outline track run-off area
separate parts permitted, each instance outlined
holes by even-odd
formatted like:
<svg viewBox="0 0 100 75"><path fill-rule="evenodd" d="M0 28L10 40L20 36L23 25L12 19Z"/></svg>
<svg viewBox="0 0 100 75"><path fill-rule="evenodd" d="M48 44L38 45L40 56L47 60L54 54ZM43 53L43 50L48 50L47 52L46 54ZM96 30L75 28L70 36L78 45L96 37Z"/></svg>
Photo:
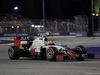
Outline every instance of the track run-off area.
<svg viewBox="0 0 100 75"><path fill-rule="evenodd" d="M83 61L52 61L37 59L27 58L21 57L20 59L16 60L10 60L8 56L8 48L12 45L14 41L12 37L11 38L5 37L1 37L0 40L0 75L100 75L100 60L99 58L91 59L87 59ZM100 48L99 50L100 44L100 37L82 37L66 36L54 36L52 37L48 37L48 39L52 41L56 44L65 44L69 47L71 48L75 48L75 46L80 45L84 45L89 51L87 52L93 53L97 50L98 51L97 54L99 54L100 50L99 52ZM23 41L22 43L24 43Z"/></svg>

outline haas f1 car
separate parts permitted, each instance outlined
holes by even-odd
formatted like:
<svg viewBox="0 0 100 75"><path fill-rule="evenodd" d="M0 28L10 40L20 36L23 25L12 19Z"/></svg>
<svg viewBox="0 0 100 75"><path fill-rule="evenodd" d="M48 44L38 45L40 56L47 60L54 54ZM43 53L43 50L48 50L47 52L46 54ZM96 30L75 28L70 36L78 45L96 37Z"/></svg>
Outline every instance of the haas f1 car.
<svg viewBox="0 0 100 75"><path fill-rule="evenodd" d="M49 61L62 60L69 60L73 59L78 60L85 60L83 59L87 58L87 51L85 47L81 45L76 46L74 49L70 49L67 45L57 45L48 40L46 37L37 37L37 38L33 40L27 39L27 43L26 44L22 44L21 46L20 42L22 41L21 38L14 38L14 46L11 46L8 50L8 55L10 59L19 59L19 57L30 57L34 58L32 57L37 57L49 60Z"/></svg>

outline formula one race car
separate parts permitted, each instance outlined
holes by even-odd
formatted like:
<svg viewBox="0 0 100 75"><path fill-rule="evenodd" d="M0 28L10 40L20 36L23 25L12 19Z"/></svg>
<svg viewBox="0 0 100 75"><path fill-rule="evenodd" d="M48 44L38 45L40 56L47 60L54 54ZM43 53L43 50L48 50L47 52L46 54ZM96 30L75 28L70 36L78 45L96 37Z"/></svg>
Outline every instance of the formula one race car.
<svg viewBox="0 0 100 75"><path fill-rule="evenodd" d="M75 49L71 49L66 45L57 45L48 40L46 37L37 37L36 39L32 40L28 39L26 44L24 44L20 45L21 39L22 38L14 38L14 46L11 46L8 50L8 55L10 59L19 59L19 57L37 57L49 60L49 61L60 60L69 60L73 59L78 60L85 60L83 59L87 58L87 51L85 47L81 45L76 46ZM19 47L22 46L22 48Z"/></svg>

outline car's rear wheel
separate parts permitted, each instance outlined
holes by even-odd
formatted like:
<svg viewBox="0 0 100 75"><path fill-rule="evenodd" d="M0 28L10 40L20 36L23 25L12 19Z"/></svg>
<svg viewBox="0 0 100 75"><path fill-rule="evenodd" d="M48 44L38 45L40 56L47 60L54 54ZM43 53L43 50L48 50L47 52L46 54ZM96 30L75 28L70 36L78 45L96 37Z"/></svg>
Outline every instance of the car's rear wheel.
<svg viewBox="0 0 100 75"><path fill-rule="evenodd" d="M8 55L10 59L19 59L20 55L20 52L18 47L16 46L11 46L8 50Z"/></svg>
<svg viewBox="0 0 100 75"><path fill-rule="evenodd" d="M59 55L59 53L58 49L54 47L52 47L48 48L48 50L46 52L46 58L50 61L55 61L56 59L56 55Z"/></svg>
<svg viewBox="0 0 100 75"><path fill-rule="evenodd" d="M85 60L83 59L87 58L87 51L85 47L81 45L77 45L79 46L76 46L74 51L80 56L76 59L79 60Z"/></svg>

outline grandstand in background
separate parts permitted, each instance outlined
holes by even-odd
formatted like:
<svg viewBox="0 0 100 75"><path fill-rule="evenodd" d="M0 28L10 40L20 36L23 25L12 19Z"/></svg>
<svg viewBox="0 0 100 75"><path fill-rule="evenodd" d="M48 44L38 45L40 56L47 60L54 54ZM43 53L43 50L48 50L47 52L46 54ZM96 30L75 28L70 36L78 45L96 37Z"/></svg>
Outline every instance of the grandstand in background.
<svg viewBox="0 0 100 75"><path fill-rule="evenodd" d="M43 24L43 20L41 19L28 19L24 18L20 15L17 16L17 17L12 14L0 14L0 33L27 33L40 32L44 32L45 29L45 31L58 32L88 32L86 33L91 32L92 29L93 33L95 31L100 31L99 22L99 17L94 17L94 25L92 28L91 24L92 26L91 22L92 20L90 19L92 18L85 15L78 15L73 17L73 19L46 19L45 22L45 27Z"/></svg>
<svg viewBox="0 0 100 75"><path fill-rule="evenodd" d="M44 25L43 24L43 20L39 19L27 19L20 17L14 17L14 15L12 14L2 14L4 15L0 15L0 25L2 29L3 29L5 33L9 33L13 32L11 33L22 32L43 32ZM45 31L60 32L78 32L87 31L88 25L88 19L86 15L80 15L78 16L74 16L74 18L72 19L46 19L45 24Z"/></svg>

